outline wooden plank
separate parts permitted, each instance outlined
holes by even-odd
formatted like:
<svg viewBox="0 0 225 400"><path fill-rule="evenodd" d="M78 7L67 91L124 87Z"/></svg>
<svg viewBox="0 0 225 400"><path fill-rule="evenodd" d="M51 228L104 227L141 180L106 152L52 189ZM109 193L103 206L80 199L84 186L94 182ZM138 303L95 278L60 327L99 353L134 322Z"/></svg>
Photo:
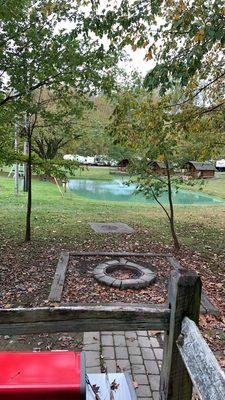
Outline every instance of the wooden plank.
<svg viewBox="0 0 225 400"><path fill-rule="evenodd" d="M183 360L189 373L194 386L201 400L224 400L225 396L225 375L215 357L200 332L195 323L185 316L182 325L182 329L180 337L178 338L177 345Z"/></svg>
<svg viewBox="0 0 225 400"><path fill-rule="evenodd" d="M105 331L148 330L166 330L169 326L170 310L166 308L157 306L135 305L126 304L118 305L108 305L104 306L96 305L85 305L58 307L31 308L27 309L20 308L14 309L6 309L0 310L0 334L16 335L23 334L40 333L97 331L101 330Z"/></svg>
<svg viewBox="0 0 225 400"><path fill-rule="evenodd" d="M69 261L69 252L68 252L62 251L64 252L61 252L59 260L57 265L56 270L51 288L49 296L48 301L53 302L60 302L64 285L66 274L67 268Z"/></svg>
<svg viewBox="0 0 225 400"><path fill-rule="evenodd" d="M201 300L202 306L205 308L206 312L207 313L213 315L218 316L220 315L220 311L213 305L208 296L204 293L202 293Z"/></svg>
<svg viewBox="0 0 225 400"><path fill-rule="evenodd" d="M160 400L191 400L192 394L192 383L187 370L178 350L176 343L176 341L181 331L181 327L184 316L188 316L197 322L199 317L200 302L201 294L201 282L199 276L193 271L182 269L172 270L169 285L168 301L171 312L169 331L165 332L164 349L163 361L162 365L160 381Z"/></svg>
<svg viewBox="0 0 225 400"><path fill-rule="evenodd" d="M172 256L167 256L167 261L169 262L173 269L178 270L182 269L181 265L177 259L176 261L176 258Z"/></svg>
<svg viewBox="0 0 225 400"><path fill-rule="evenodd" d="M161 253L145 253L125 252L100 252L102 251L96 252L73 252L73 251L69 253L71 255L69 256L78 257L97 256L103 256L122 257L166 257L167 259L168 255L169 254Z"/></svg>

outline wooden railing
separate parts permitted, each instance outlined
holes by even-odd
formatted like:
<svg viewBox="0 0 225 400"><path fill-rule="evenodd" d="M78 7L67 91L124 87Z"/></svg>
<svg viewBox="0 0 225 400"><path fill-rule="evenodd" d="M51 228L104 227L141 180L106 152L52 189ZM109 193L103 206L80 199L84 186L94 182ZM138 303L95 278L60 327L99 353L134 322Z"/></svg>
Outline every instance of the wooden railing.
<svg viewBox="0 0 225 400"><path fill-rule="evenodd" d="M182 323L182 330L177 342L177 345L183 361L199 396L200 400L220 400L225 399L225 375L212 352L204 339L195 323L188 318L185 317Z"/></svg>
<svg viewBox="0 0 225 400"><path fill-rule="evenodd" d="M84 332L92 331L161 330L165 331L164 352L160 382L160 400L191 400L193 383L201 400L225 400L225 377L217 362L200 333L197 327L199 315L201 296L201 280L195 272L178 267L170 275L167 307L163 306L135 304L89 305L83 305L59 307L51 307L4 309L0 310L0 334L18 335L23 334L66 332Z"/></svg>

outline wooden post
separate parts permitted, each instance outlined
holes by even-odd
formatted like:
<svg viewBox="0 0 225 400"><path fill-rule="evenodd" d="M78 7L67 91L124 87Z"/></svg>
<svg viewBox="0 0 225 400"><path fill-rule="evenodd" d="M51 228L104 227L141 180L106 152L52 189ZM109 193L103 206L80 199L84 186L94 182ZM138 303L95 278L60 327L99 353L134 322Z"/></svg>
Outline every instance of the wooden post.
<svg viewBox="0 0 225 400"><path fill-rule="evenodd" d="M191 400L192 394L192 384L190 378L177 347L176 342L181 332L182 322L183 318L186 316L198 324L199 317L201 296L201 281L196 272L181 268L176 270L172 271L169 284L168 305L171 311L170 323L168 332L165 332L164 351L160 382L160 400Z"/></svg>

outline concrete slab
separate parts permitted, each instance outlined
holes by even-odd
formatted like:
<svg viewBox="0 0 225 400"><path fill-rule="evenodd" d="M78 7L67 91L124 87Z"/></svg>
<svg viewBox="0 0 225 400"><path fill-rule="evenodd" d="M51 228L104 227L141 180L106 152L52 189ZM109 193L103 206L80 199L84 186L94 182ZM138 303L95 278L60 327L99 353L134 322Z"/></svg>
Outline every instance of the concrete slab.
<svg viewBox="0 0 225 400"><path fill-rule="evenodd" d="M98 233L123 233L130 234L134 232L134 229L126 224L118 222L97 223L96 223L95 222L91 223L90 224L90 225L93 230Z"/></svg>

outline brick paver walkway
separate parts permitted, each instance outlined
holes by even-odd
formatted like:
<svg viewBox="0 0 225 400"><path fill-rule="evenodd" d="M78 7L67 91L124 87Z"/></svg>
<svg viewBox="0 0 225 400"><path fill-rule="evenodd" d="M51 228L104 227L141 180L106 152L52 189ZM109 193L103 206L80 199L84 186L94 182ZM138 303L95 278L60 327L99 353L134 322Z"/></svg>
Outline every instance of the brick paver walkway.
<svg viewBox="0 0 225 400"><path fill-rule="evenodd" d="M86 355L86 364L87 372L92 373L98 373L106 367L108 372L118 372L129 371L134 382L137 382L138 386L136 390L137 394L139 400L159 400L159 372L161 365L163 352L162 348L163 342L163 337L161 333L153 334L153 332L142 331L134 332L128 332L118 331L116 332L96 332L84 333L84 345L83 349Z"/></svg>

